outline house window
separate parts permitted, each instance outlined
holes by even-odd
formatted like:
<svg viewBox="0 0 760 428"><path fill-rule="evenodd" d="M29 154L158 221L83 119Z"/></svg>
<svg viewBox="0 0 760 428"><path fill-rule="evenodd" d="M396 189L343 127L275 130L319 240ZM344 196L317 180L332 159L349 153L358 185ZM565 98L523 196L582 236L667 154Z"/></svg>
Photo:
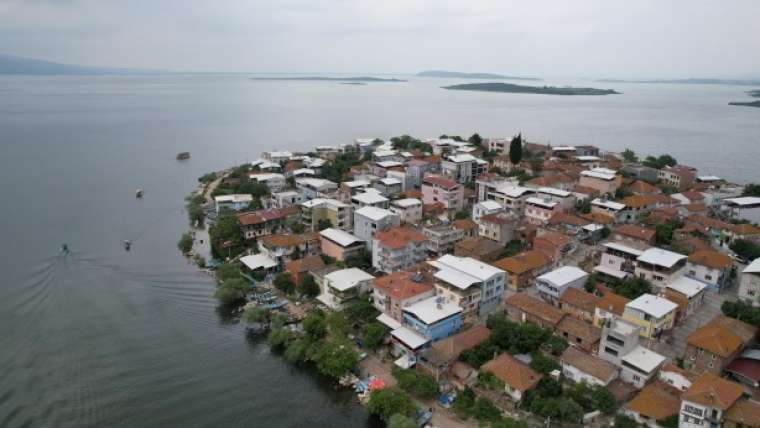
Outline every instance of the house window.
<svg viewBox="0 0 760 428"><path fill-rule="evenodd" d="M632 375L634 376L632 377L635 382L639 382L641 380L640 376L636 375Z"/></svg>
<svg viewBox="0 0 760 428"><path fill-rule="evenodd" d="M696 271L694 270L690 270L689 273L691 276L695 276L696 275Z"/></svg>

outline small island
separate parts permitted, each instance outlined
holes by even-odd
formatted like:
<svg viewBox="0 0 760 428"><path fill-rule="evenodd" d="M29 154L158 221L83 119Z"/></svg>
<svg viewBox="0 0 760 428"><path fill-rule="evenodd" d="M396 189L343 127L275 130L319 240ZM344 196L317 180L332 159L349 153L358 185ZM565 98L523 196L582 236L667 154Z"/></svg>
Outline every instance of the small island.
<svg viewBox="0 0 760 428"><path fill-rule="evenodd" d="M332 81L346 83L346 82L355 83L378 82L406 82L406 80L391 78L381 78L365 76L353 77L336 77L314 76L308 76L304 77L259 77L251 78L251 80L282 81Z"/></svg>
<svg viewBox="0 0 760 428"><path fill-rule="evenodd" d="M734 106L756 107L760 108L760 100L756 101L740 102L729 102L729 105Z"/></svg>
<svg viewBox="0 0 760 428"><path fill-rule="evenodd" d="M748 95L755 98L760 98L760 89L756 90L752 90L747 92Z"/></svg>
<svg viewBox="0 0 760 428"><path fill-rule="evenodd" d="M602 95L619 94L621 93L611 89L583 88L577 87L529 86L495 82L491 83L483 83L463 84L444 86L444 89L454 90L477 91L491 92L512 93L539 94L550 95Z"/></svg>
<svg viewBox="0 0 760 428"><path fill-rule="evenodd" d="M452 78L479 79L492 79L515 80L521 80L538 81L542 79L531 77L524 77L503 75L499 74L475 72L476 73L459 72L439 70L431 70L427 71L422 71L417 73L416 76L421 77Z"/></svg>

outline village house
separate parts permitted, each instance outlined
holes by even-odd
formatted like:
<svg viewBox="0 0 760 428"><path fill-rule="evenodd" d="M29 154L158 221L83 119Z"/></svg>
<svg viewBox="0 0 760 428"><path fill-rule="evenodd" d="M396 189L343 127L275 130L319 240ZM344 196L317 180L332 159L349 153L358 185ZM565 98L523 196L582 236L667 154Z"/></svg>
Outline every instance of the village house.
<svg viewBox="0 0 760 428"><path fill-rule="evenodd" d="M716 375L721 375L724 369L748 347L753 343L757 333L757 328L741 321L718 314L705 325L694 330L687 338L687 346L684 357L684 367L693 374L700 374L704 372L709 372Z"/></svg>
<svg viewBox="0 0 760 428"><path fill-rule="evenodd" d="M329 221L332 226L340 230L349 231L352 227L352 213L351 206L336 199L322 198L315 198L301 203L300 205L302 222L307 230L315 231L319 229L320 221Z"/></svg>
<svg viewBox="0 0 760 428"><path fill-rule="evenodd" d="M692 252L688 257L686 267L686 275L706 284L712 289L720 290L729 285L733 263L732 259L727 255L716 251L708 250Z"/></svg>
<svg viewBox="0 0 760 428"><path fill-rule="evenodd" d="M622 178L616 171L605 168L595 168L590 170L582 171L578 185L588 187L596 190L603 195L614 195L617 190L622 186Z"/></svg>
<svg viewBox="0 0 760 428"><path fill-rule="evenodd" d="M642 390L637 393L635 397L623 406L623 413L632 418L638 423L650 428L659 428L662 426L658 423L668 418L679 414L681 404L680 395L680 391L660 380L657 380L645 386Z"/></svg>
<svg viewBox="0 0 760 428"><path fill-rule="evenodd" d="M486 314L500 305L505 287L505 271L471 258L462 258L451 255L445 255L436 260L427 262L437 270L434 275L436 280L435 284L438 295L445 298L447 302L453 302L463 309L463 318L467 321Z"/></svg>
<svg viewBox="0 0 760 428"><path fill-rule="evenodd" d="M601 330L591 324L571 316L564 316L556 326L555 334L565 339L572 346L577 347L585 352L594 353L598 351L601 334Z"/></svg>
<svg viewBox="0 0 760 428"><path fill-rule="evenodd" d="M406 226L393 226L383 231L376 233L372 247L372 266L379 271L389 273L405 269L417 263L424 261L427 257L426 236L417 230Z"/></svg>
<svg viewBox="0 0 760 428"><path fill-rule="evenodd" d="M704 304L704 297L707 288L706 284L686 276L682 276L677 278L666 286L663 294L665 298L677 304L678 308L676 317L676 321L679 322L697 311Z"/></svg>
<svg viewBox="0 0 760 428"><path fill-rule="evenodd" d="M452 302L446 302L441 296L433 296L413 303L402 308L402 324L422 336L434 342L448 337L460 331L462 327L462 308Z"/></svg>
<svg viewBox="0 0 760 428"><path fill-rule="evenodd" d="M554 331L557 326L565 315L562 311L538 298L525 293L515 293L505 299L505 311L508 317L512 320L519 323L530 322L544 328Z"/></svg>
<svg viewBox="0 0 760 428"><path fill-rule="evenodd" d="M392 201L389 210L399 215L401 222L406 224L417 225L421 223L422 217L422 201L415 198L405 198Z"/></svg>
<svg viewBox="0 0 760 428"><path fill-rule="evenodd" d="M571 287L566 289L559 299L558 307L564 312L576 318L592 324L593 322L595 310L601 298L593 293L590 293L581 288L573 288Z"/></svg>
<svg viewBox="0 0 760 428"><path fill-rule="evenodd" d="M551 259L552 263L559 263L560 260L573 249L570 237L561 233L549 231L545 231L536 236L533 240L533 249L542 253Z"/></svg>
<svg viewBox="0 0 760 428"><path fill-rule="evenodd" d="M635 271L637 258L642 255L648 246L637 241L614 241L602 243L599 249L601 253L600 262L594 269L595 273L601 274L603 280L620 281L634 275Z"/></svg>
<svg viewBox="0 0 760 428"><path fill-rule="evenodd" d="M269 161L278 164L289 161L293 156L293 153L289 151L266 151L261 154L262 158Z"/></svg>
<svg viewBox="0 0 760 428"><path fill-rule="evenodd" d="M477 203L473 205L471 217L473 221L477 223L480 219L482 217L486 215L495 214L504 211L504 207L497 202L492 200L485 200Z"/></svg>
<svg viewBox="0 0 760 428"><path fill-rule="evenodd" d="M744 391L741 385L721 378L711 373L704 373L694 382L690 388L683 392L679 418L679 428L689 428L718 427L723 426L724 413L728 411L743 395Z"/></svg>
<svg viewBox="0 0 760 428"><path fill-rule="evenodd" d="M409 184L411 188L415 188L420 189L422 182L422 180L426 173L430 171L432 165L428 161L421 159L411 159L407 164L407 175Z"/></svg>
<svg viewBox="0 0 760 428"><path fill-rule="evenodd" d="M423 179L421 188L422 194L422 200L424 204L441 203L446 210L456 212L461 210L464 206L464 190L463 186L455 181L448 179L432 175L426 175Z"/></svg>
<svg viewBox="0 0 760 428"><path fill-rule="evenodd" d="M301 194L295 191L289 190L291 191L276 192L271 194L267 202L267 208L284 208L299 205L305 201L305 200Z"/></svg>
<svg viewBox="0 0 760 428"><path fill-rule="evenodd" d="M502 246L514 239L514 231L517 220L516 216L502 212L501 213L485 215L480 218L479 221L478 235L484 238L490 239L502 245Z"/></svg>
<svg viewBox="0 0 760 428"><path fill-rule="evenodd" d="M626 205L622 203L612 201L602 198L597 198L591 201L591 212L594 214L602 214L611 217L614 223L622 223L626 221Z"/></svg>
<svg viewBox="0 0 760 428"><path fill-rule="evenodd" d="M612 320L621 320L626 306L630 301L630 300L611 291L605 288L604 288L601 296L594 309L594 315L593 324L598 327L603 327L608 322ZM597 286L597 290L599 290L603 287Z"/></svg>
<svg viewBox="0 0 760 428"><path fill-rule="evenodd" d="M620 380L633 385L637 388L643 388L649 381L657 376L658 371L666 361L665 357L639 344L639 332L640 328L635 325L622 320L613 319L604 323L599 349L599 357L612 363L620 368Z"/></svg>
<svg viewBox="0 0 760 428"><path fill-rule="evenodd" d="M375 278L371 275L358 268L346 268L348 269L336 270L324 275L321 286L321 293L316 299L331 309L338 310L342 309L345 303L360 296L367 294L373 281Z"/></svg>
<svg viewBox="0 0 760 428"><path fill-rule="evenodd" d="M499 177L494 178L481 178L477 182L478 201L494 201L500 204L506 211L521 215L524 210L525 200L535 194L535 190L525 187L519 186L516 181L512 181Z"/></svg>
<svg viewBox="0 0 760 428"><path fill-rule="evenodd" d="M535 225L545 225L553 215L561 211L560 204L549 199L545 199L538 197L530 197L526 199L524 215L528 222Z"/></svg>
<svg viewBox="0 0 760 428"><path fill-rule="evenodd" d="M742 271L740 281L738 296L741 300L754 306L760 306L760 257L751 263Z"/></svg>
<svg viewBox="0 0 760 428"><path fill-rule="evenodd" d="M760 403L754 400L739 400L724 413L723 418L723 427L728 428L760 428Z"/></svg>
<svg viewBox="0 0 760 428"><path fill-rule="evenodd" d="M615 365L596 356L585 352L574 346L570 346L565 350L561 356L560 361L563 376L567 379L575 383L579 383L584 382L591 385L607 386L611 382L617 378L619 370Z"/></svg>
<svg viewBox="0 0 760 428"><path fill-rule="evenodd" d="M261 237L258 241L258 247L260 252L276 262L281 267L292 260L305 256L316 255L320 253L319 233L307 233L302 235L290 234L273 234Z"/></svg>
<svg viewBox="0 0 760 428"><path fill-rule="evenodd" d="M379 180L374 183L374 188L381 194L385 196L390 197L397 195L405 190L404 181L396 177L387 176ZM396 171L388 171L388 175Z"/></svg>
<svg viewBox="0 0 760 428"><path fill-rule="evenodd" d="M507 272L507 287L513 291L518 291L530 286L535 278L547 271L552 265L550 258L539 251L533 250L523 252L511 257L503 258L491 264Z"/></svg>
<svg viewBox="0 0 760 428"><path fill-rule="evenodd" d="M418 357L417 367L432 376L437 382L441 382L449 377L451 369L457 361L462 352L469 350L484 342L490 337L491 330L481 324L476 326L434 343Z"/></svg>
<svg viewBox="0 0 760 428"><path fill-rule="evenodd" d="M475 238L478 234L478 224L474 222L470 219L458 219L451 222L452 227L463 232L463 239Z"/></svg>
<svg viewBox="0 0 760 428"><path fill-rule="evenodd" d="M559 300L563 293L569 288L583 288L586 282L589 277L588 273L577 267L573 266L563 266L537 277L536 280L536 287L540 297L555 306L559 306Z"/></svg>
<svg viewBox="0 0 760 428"><path fill-rule="evenodd" d="M503 250L503 246L492 240L480 237L470 238L456 243L454 249L454 255L461 257L470 257L486 263L491 263L497 260Z"/></svg>
<svg viewBox="0 0 760 428"><path fill-rule="evenodd" d="M493 374L499 380L504 384L504 391L513 401L517 402L521 401L526 392L536 387L542 376L531 369L529 366L506 353L502 353L497 357L485 363L481 368L482 371Z"/></svg>
<svg viewBox="0 0 760 428"><path fill-rule="evenodd" d="M325 198L333 198L337 192L338 185L331 181L324 179L306 177L308 178L296 178L296 189L303 194L306 199Z"/></svg>
<svg viewBox="0 0 760 428"><path fill-rule="evenodd" d="M339 188L339 192L341 200L349 202L353 196L358 194L363 193L372 188L371 185L371 181L362 179L360 180L354 180L341 182Z"/></svg>
<svg viewBox="0 0 760 428"><path fill-rule="evenodd" d="M565 191L569 191L573 189L578 180L566 174L559 173L557 174L549 174L539 177L537 177L525 182L525 186L532 189L549 188L553 188Z"/></svg>
<svg viewBox="0 0 760 428"><path fill-rule="evenodd" d="M427 240L426 245L429 253L436 256L441 256L453 252L455 245L464 239L464 233L462 230L452 227L452 225L447 223L425 226L423 229L423 233Z"/></svg>
<svg viewBox="0 0 760 428"><path fill-rule="evenodd" d="M328 228L319 232L320 236L320 244L322 253L326 256L331 257L339 261L344 261L348 258L359 256L365 250L366 246L365 242L359 238L349 233L339 229L333 228Z"/></svg>
<svg viewBox="0 0 760 428"><path fill-rule="evenodd" d="M636 325L640 328L640 333L643 338L657 338L664 332L673 328L678 305L664 298L650 294L644 294L626 304L622 319Z"/></svg>
<svg viewBox="0 0 760 428"><path fill-rule="evenodd" d="M545 227L545 228L570 235L577 235L586 233L584 227L591 225L592 222L577 215L565 212L557 212L552 215Z"/></svg>
<svg viewBox="0 0 760 428"><path fill-rule="evenodd" d="M392 226L396 226L400 224L400 218L397 214L385 209L373 207L364 207L354 212L354 235L367 243L367 249L371 251L374 237L377 233L386 230Z"/></svg>
<svg viewBox="0 0 760 428"><path fill-rule="evenodd" d="M696 174L696 169L687 166L679 165L674 166L667 166L659 170L658 175L658 179L667 185L679 191L685 190L691 187L694 182Z"/></svg>
<svg viewBox="0 0 760 428"><path fill-rule="evenodd" d="M430 284L423 280L422 276L415 273L402 271L400 272L395 272L374 279L372 285L372 300L375 307L381 312L399 322L403 319L402 314L402 309L407 306L418 301L426 299L435 295L435 288Z"/></svg>
<svg viewBox="0 0 760 428"><path fill-rule="evenodd" d="M548 187L540 187L536 189L536 197L545 201L555 202L558 204L555 211L570 211L575 208L576 198L572 192L554 187Z"/></svg>
<svg viewBox="0 0 760 428"><path fill-rule="evenodd" d="M247 208L253 200L252 194L232 194L230 195L222 195L214 197L216 214L219 214L223 209L227 209L235 211L239 211Z"/></svg>
<svg viewBox="0 0 760 428"><path fill-rule="evenodd" d="M659 248L649 248L642 253L637 259L635 270L635 276L647 280L652 283L658 292L662 292L668 284L684 274L687 258L687 256L677 253Z"/></svg>
<svg viewBox="0 0 760 428"><path fill-rule="evenodd" d="M662 194L662 191L657 187L651 184L641 180L637 180L624 188L629 192L634 195L653 195Z"/></svg>
<svg viewBox="0 0 760 428"><path fill-rule="evenodd" d="M300 209L297 207L286 207L288 208L263 210L236 213L235 215L242 233L245 239L249 240L274 233L289 224L295 223L300 217Z"/></svg>
<svg viewBox="0 0 760 428"><path fill-rule="evenodd" d="M354 210L357 210L366 207L373 207L387 209L389 205L389 199L382 195L381 193L374 189L369 189L365 192L356 194L351 199Z"/></svg>
<svg viewBox="0 0 760 428"><path fill-rule="evenodd" d="M318 255L310 255L312 256L307 256L300 259L293 260L285 264L285 270L290 276L294 284L300 284L308 274L312 271L324 268L325 264L321 257Z"/></svg>
<svg viewBox="0 0 760 428"><path fill-rule="evenodd" d="M656 231L652 229L631 224L618 225L613 231L612 239L620 241L632 241L637 243L651 246L655 244L656 236Z"/></svg>

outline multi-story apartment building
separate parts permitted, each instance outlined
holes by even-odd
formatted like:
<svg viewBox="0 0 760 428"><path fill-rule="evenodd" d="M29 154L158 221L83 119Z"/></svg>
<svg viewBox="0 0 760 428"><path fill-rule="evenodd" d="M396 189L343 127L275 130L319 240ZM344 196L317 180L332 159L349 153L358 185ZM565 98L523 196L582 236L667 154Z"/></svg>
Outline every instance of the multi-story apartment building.
<svg viewBox="0 0 760 428"><path fill-rule="evenodd" d="M673 328L678 305L664 298L650 294L644 294L626 304L622 319L636 325L640 328L640 335L645 338L658 338L663 332Z"/></svg>
<svg viewBox="0 0 760 428"><path fill-rule="evenodd" d="M744 393L742 386L734 382L719 377L711 373L703 373L682 395L678 424L679 428L715 428L724 426L724 418L728 410L738 403ZM751 423L755 423L754 419Z"/></svg>
<svg viewBox="0 0 760 428"><path fill-rule="evenodd" d="M760 306L760 258L755 260L751 263L743 270L741 275L738 295L740 299L755 306Z"/></svg>
<svg viewBox="0 0 760 428"><path fill-rule="evenodd" d="M287 185L285 176L281 174L275 173L252 173L254 174L249 174L249 178L253 181L263 184L267 186L271 192L278 192L284 189Z"/></svg>
<svg viewBox="0 0 760 428"><path fill-rule="evenodd" d="M518 220L515 214L503 212L486 215L481 217L478 222L478 235L485 238L490 239L502 245L506 244L514 239L514 231Z"/></svg>
<svg viewBox="0 0 760 428"><path fill-rule="evenodd" d="M622 186L622 177L617 172L617 171L605 168L595 168L590 170L582 171L579 183L580 186L586 187L594 189L603 195L614 195L617 190Z"/></svg>
<svg viewBox="0 0 760 428"><path fill-rule="evenodd" d="M354 210L366 207L374 207L387 209L389 205L389 199L382 195L378 190L371 188L365 192L354 195L351 200Z"/></svg>
<svg viewBox="0 0 760 428"><path fill-rule="evenodd" d="M686 275L699 281L703 282L713 289L721 289L727 286L729 283L733 266L733 260L727 255L716 251L708 250L702 250L691 253L688 257L686 268Z"/></svg>
<svg viewBox="0 0 760 428"><path fill-rule="evenodd" d="M595 272L600 274L605 278L611 280L623 280L634 275L635 271L637 258L642 255L648 246L632 241L615 241L602 243L600 249L601 254L599 265L594 268Z"/></svg>
<svg viewBox="0 0 760 428"><path fill-rule="evenodd" d="M658 248L649 248L642 253L637 259L635 270L635 276L648 280L656 287L658 292L662 292L668 284L672 282L678 277L683 275L686 266L687 256L681 254Z"/></svg>
<svg viewBox="0 0 760 428"><path fill-rule="evenodd" d="M301 210L301 219L306 229L316 231L321 220L329 220L333 227L338 229L347 231L352 229L352 210L351 206L336 199L316 198L304 202L300 204Z"/></svg>
<svg viewBox="0 0 760 428"><path fill-rule="evenodd" d="M704 372L709 372L716 375L721 375L726 367L754 342L758 329L750 324L718 314L711 321L693 331L687 338L687 345L683 360L685 369L694 374L700 374Z"/></svg>
<svg viewBox="0 0 760 428"><path fill-rule="evenodd" d="M296 189L303 194L306 199L325 198L332 198L336 196L335 194L338 188L337 184L329 180L317 178L296 178Z"/></svg>
<svg viewBox="0 0 760 428"><path fill-rule="evenodd" d="M658 171L658 179L677 190L682 191L688 189L693 185L696 175L696 169L694 168L682 165L678 165L674 166L666 166Z"/></svg>
<svg viewBox="0 0 760 428"><path fill-rule="evenodd" d="M372 263L374 268L383 272L389 273L407 269L413 265L423 261L427 258L426 236L420 232L407 226L393 226L384 231L379 232L375 235L372 247Z"/></svg>
<svg viewBox="0 0 760 428"><path fill-rule="evenodd" d="M354 212L354 235L366 242L368 251L372 249L373 239L377 233L388 229L389 228L400 224L400 218L397 214L385 209L373 207L364 207Z"/></svg>
<svg viewBox="0 0 760 428"><path fill-rule="evenodd" d="M428 252L434 255L439 256L453 252L456 245L458 243L464 239L464 231L454 227L450 224L437 224L439 225L425 226L423 229L423 233L427 239L427 248Z"/></svg>
<svg viewBox="0 0 760 428"><path fill-rule="evenodd" d="M463 319L468 320L487 314L500 305L505 288L506 276L504 271L495 267L471 258L463 258L451 255L445 255L436 260L428 262L438 270L434 275L437 294L443 297L449 302L453 302L463 309Z"/></svg>
<svg viewBox="0 0 760 428"><path fill-rule="evenodd" d="M410 304L435 296L435 288L430 284L423 281L421 276L411 272L399 271L374 279L372 286L373 294L372 299L374 306L381 312L389 316L398 322L402 322L402 309Z"/></svg>
<svg viewBox="0 0 760 428"><path fill-rule="evenodd" d="M426 175L423 180L421 189L422 193L423 203L427 204L440 203L449 211L458 211L462 209L464 205L464 190L462 185L453 180L448 179L436 176Z"/></svg>
<svg viewBox="0 0 760 428"><path fill-rule="evenodd" d="M415 198L405 198L392 201L389 209L394 213L398 214L402 223L416 225L420 223L422 219L422 201Z"/></svg>
<svg viewBox="0 0 760 428"><path fill-rule="evenodd" d="M573 266L564 266L537 277L536 284L539 295L545 300L554 305L558 305L561 297L566 290L570 288L582 288L589 277L588 273L577 267Z"/></svg>
<svg viewBox="0 0 760 428"><path fill-rule="evenodd" d="M488 163L469 154L458 154L446 156L441 162L441 173L443 177L453 180L458 183L463 184L475 181L478 176L486 172Z"/></svg>

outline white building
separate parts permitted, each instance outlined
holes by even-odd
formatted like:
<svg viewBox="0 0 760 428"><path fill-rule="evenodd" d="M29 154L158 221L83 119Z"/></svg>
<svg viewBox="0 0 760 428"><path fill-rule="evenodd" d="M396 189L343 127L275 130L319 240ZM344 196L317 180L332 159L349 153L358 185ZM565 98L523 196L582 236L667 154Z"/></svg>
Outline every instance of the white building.
<svg viewBox="0 0 760 428"><path fill-rule="evenodd" d="M504 211L504 207L497 202L492 200L486 200L477 203L473 205L472 214L472 220L477 223L482 216L493 214Z"/></svg>
<svg viewBox="0 0 760 428"><path fill-rule="evenodd" d="M656 376L660 367L665 363L667 358L640 345L638 345L632 350L621 357L621 368L620 379L631 384L638 388L642 388L647 384L649 380Z"/></svg>
<svg viewBox="0 0 760 428"><path fill-rule="evenodd" d="M374 183L374 188L381 194L387 196L392 196L402 192L404 187L403 185L403 181L397 178L390 177L386 177L379 180Z"/></svg>
<svg viewBox="0 0 760 428"><path fill-rule="evenodd" d="M426 236L414 229L404 226L392 227L384 231L377 232L374 239L372 247L372 265L376 269L383 272L390 273L407 269L416 264L425 260L427 256Z"/></svg>
<svg viewBox="0 0 760 428"><path fill-rule="evenodd" d="M561 297L567 289L572 288L580 289L584 286L590 275L580 268L573 266L563 266L540 276L536 280L536 285L540 296L551 303L556 305Z"/></svg>
<svg viewBox="0 0 760 428"><path fill-rule="evenodd" d="M389 199L383 196L380 192L375 189L369 189L365 192L354 195L351 199L352 204L355 210L366 207L374 207L387 209L389 205Z"/></svg>
<svg viewBox="0 0 760 428"><path fill-rule="evenodd" d="M367 294L374 277L360 269L356 268L349 268L332 272L324 276L321 293L317 298L321 302L332 309L341 309L345 302L363 295Z"/></svg>
<svg viewBox="0 0 760 428"><path fill-rule="evenodd" d="M745 302L753 305L754 306L760 306L760 257L751 263L742 271L738 293L738 297Z"/></svg>
<svg viewBox="0 0 760 428"><path fill-rule="evenodd" d="M681 315L681 319L689 316L698 310L704 302L704 296L707 288L706 284L686 276L677 278L666 286L666 296L669 297L673 295L678 296L681 300L685 300L688 302Z"/></svg>
<svg viewBox="0 0 760 428"><path fill-rule="evenodd" d="M301 204L305 201L303 195L298 192L294 191L286 191L282 192L273 193L270 195L268 208L284 208Z"/></svg>
<svg viewBox="0 0 760 428"><path fill-rule="evenodd" d="M497 180L495 181L477 180L478 198L479 201L494 201L498 203L508 211L521 215L524 210L525 200L535 194L536 190L526 187L520 186L515 182L507 180Z"/></svg>
<svg viewBox="0 0 760 428"><path fill-rule="evenodd" d="M562 210L565 211L574 210L576 199L573 193L568 191L551 187L541 187L536 190L538 198L558 203Z"/></svg>
<svg viewBox="0 0 760 428"><path fill-rule="evenodd" d="M290 160L293 155L291 151L271 151L262 153L262 158L278 164Z"/></svg>
<svg viewBox="0 0 760 428"><path fill-rule="evenodd" d="M221 195L215 197L215 205L217 214L224 208L230 209L236 211L247 208L253 200L252 195L248 194L234 194L230 195Z"/></svg>
<svg viewBox="0 0 760 428"><path fill-rule="evenodd" d="M666 286L678 277L683 275L687 259L687 256L681 254L658 248L649 248L642 253L637 259L635 271L636 276L650 281L659 291L663 291Z"/></svg>
<svg viewBox="0 0 760 428"><path fill-rule="evenodd" d="M280 191L286 187L286 179L284 175L276 173L255 173L253 174L249 174L249 178L255 182L263 184L267 186L271 192L276 192Z"/></svg>
<svg viewBox="0 0 760 428"><path fill-rule="evenodd" d="M600 264L594 268L594 271L605 276L618 280L623 280L633 275L635 271L636 259L648 248L645 245L633 242L623 242L617 241L615 242L606 242L601 244L601 257Z"/></svg>
<svg viewBox="0 0 760 428"><path fill-rule="evenodd" d="M622 203L610 201L606 199L598 198L591 201L591 209L593 213L597 213L607 215L613 218L615 223L623 222L626 216L625 213L626 205Z"/></svg>
<svg viewBox="0 0 760 428"><path fill-rule="evenodd" d="M619 370L617 366L595 355L587 354L578 348L573 346L569 346L562 355L560 359L563 374L565 378L575 383L585 382L590 385L598 385L604 387L617 378Z"/></svg>
<svg viewBox="0 0 760 428"><path fill-rule="evenodd" d="M458 154L445 157L441 162L441 172L444 177L455 181L461 184L465 184L474 180L480 175L486 172L488 163L469 154Z"/></svg>
<svg viewBox="0 0 760 428"><path fill-rule="evenodd" d="M463 317L466 319L484 315L498 307L502 300L506 282L506 272L493 266L468 257L459 257L447 254L434 261L427 262L438 270L435 274L437 294L443 297L448 301L453 302L463 309Z"/></svg>
<svg viewBox="0 0 760 428"><path fill-rule="evenodd" d="M296 189L303 194L306 199L312 199L322 197L333 197L338 187L336 183L325 179L315 178L296 178Z"/></svg>
<svg viewBox="0 0 760 428"><path fill-rule="evenodd" d="M529 197L525 202L525 217L528 222L535 225L545 225L556 212L560 212L561 210L559 203L555 202L550 199L545 199L537 197Z"/></svg>
<svg viewBox="0 0 760 428"><path fill-rule="evenodd" d="M403 199L395 200L390 204L390 211L398 214L402 223L412 224L416 225L420 223L422 219L422 201L415 198L407 198Z"/></svg>
<svg viewBox="0 0 760 428"><path fill-rule="evenodd" d="M368 206L354 211L354 235L359 238L367 242L368 251L372 249L372 243L376 233L386 230L389 228L400 224L400 216L394 212L381 208Z"/></svg>

